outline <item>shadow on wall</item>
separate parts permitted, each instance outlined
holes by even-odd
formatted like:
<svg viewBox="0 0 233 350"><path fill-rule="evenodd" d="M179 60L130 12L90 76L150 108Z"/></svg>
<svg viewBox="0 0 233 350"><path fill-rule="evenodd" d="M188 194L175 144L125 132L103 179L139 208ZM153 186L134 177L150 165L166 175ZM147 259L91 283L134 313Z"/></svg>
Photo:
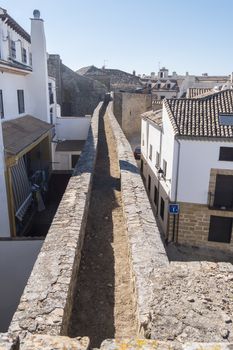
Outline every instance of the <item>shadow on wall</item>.
<svg viewBox="0 0 233 350"><path fill-rule="evenodd" d="M122 160L119 161L120 165L120 168L123 170L130 171L131 173L140 174L138 167L128 161Z"/></svg>

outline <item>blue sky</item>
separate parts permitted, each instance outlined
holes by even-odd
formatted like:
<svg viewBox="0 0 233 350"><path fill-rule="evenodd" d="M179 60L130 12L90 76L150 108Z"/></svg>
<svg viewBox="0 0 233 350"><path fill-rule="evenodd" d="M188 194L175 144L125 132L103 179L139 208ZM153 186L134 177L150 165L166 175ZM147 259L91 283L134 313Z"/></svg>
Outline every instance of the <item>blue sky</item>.
<svg viewBox="0 0 233 350"><path fill-rule="evenodd" d="M107 68L116 68L131 72L135 69L137 73L144 73L148 74L152 71L157 71L159 66L166 66L170 72L175 71L180 74L184 74L187 70L190 74L200 74L206 72L210 74L230 74L233 70L233 47L232 42L233 26L232 22L233 0L79 0L56 1L52 0L4 0L0 2L0 6L7 9L10 15L29 32L33 9L38 8L45 23L48 52L60 54L63 63L75 70L85 66L93 64L100 68L105 62Z"/></svg>

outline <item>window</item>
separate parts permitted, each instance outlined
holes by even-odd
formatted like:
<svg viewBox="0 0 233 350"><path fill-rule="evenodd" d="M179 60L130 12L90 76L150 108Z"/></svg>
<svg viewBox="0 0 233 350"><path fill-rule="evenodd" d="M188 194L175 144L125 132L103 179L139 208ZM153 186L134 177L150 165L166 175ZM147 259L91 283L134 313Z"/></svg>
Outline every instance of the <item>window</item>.
<svg viewBox="0 0 233 350"><path fill-rule="evenodd" d="M10 57L14 59L16 58L16 46L15 41L11 40L10 41Z"/></svg>
<svg viewBox="0 0 233 350"><path fill-rule="evenodd" d="M154 203L157 207L158 190L156 186L154 186L154 187Z"/></svg>
<svg viewBox="0 0 233 350"><path fill-rule="evenodd" d="M160 89L161 88L161 84L159 82L157 85L157 89Z"/></svg>
<svg viewBox="0 0 233 350"><path fill-rule="evenodd" d="M167 85L167 89L170 89L171 88L171 84L169 82Z"/></svg>
<svg viewBox="0 0 233 350"><path fill-rule="evenodd" d="M0 90L0 116L2 120L4 117L4 112L3 99L2 90Z"/></svg>
<svg viewBox="0 0 233 350"><path fill-rule="evenodd" d="M233 161L233 147L220 147L219 160L224 161Z"/></svg>
<svg viewBox="0 0 233 350"><path fill-rule="evenodd" d="M52 83L48 83L49 96L50 104L53 104L54 102L54 96L52 90Z"/></svg>
<svg viewBox="0 0 233 350"><path fill-rule="evenodd" d="M162 219L163 221L164 219L164 208L165 204L163 199L161 196L160 207L160 216Z"/></svg>
<svg viewBox="0 0 233 350"><path fill-rule="evenodd" d="M210 219L208 241L213 241L217 242L230 243L231 239L232 229L232 218L225 217L211 216Z"/></svg>
<svg viewBox="0 0 233 350"><path fill-rule="evenodd" d="M23 63L27 63L27 53L25 48L22 48L22 61Z"/></svg>
<svg viewBox="0 0 233 350"><path fill-rule="evenodd" d="M166 178L167 172L167 163L164 159L163 162L163 174L164 178Z"/></svg>
<svg viewBox="0 0 233 350"><path fill-rule="evenodd" d="M154 146L150 145L149 152L149 159L152 160L152 157L153 147Z"/></svg>
<svg viewBox="0 0 233 350"><path fill-rule="evenodd" d="M50 108L50 124L53 124L53 108Z"/></svg>
<svg viewBox="0 0 233 350"><path fill-rule="evenodd" d="M219 124L224 126L224 125L228 126L232 126L233 124L233 115L231 114L219 114Z"/></svg>
<svg viewBox="0 0 233 350"><path fill-rule="evenodd" d="M161 96L160 98L161 100L165 99L165 96Z"/></svg>
<svg viewBox="0 0 233 350"><path fill-rule="evenodd" d="M217 175L216 179L216 183L214 199L214 206L215 208L226 209L232 209L233 207L233 176L229 175Z"/></svg>
<svg viewBox="0 0 233 350"><path fill-rule="evenodd" d="M71 155L71 167L74 168L75 168L76 165L80 156L78 155Z"/></svg>
<svg viewBox="0 0 233 350"><path fill-rule="evenodd" d="M148 190L150 194L151 186L151 177L152 176L148 175Z"/></svg>
<svg viewBox="0 0 233 350"><path fill-rule="evenodd" d="M31 67L32 65L32 53L30 51L29 56L29 63Z"/></svg>
<svg viewBox="0 0 233 350"><path fill-rule="evenodd" d="M25 112L24 97L24 91L22 90L17 90L18 104L18 108L19 114L23 113Z"/></svg>
<svg viewBox="0 0 233 350"><path fill-rule="evenodd" d="M158 168L159 168L160 158L159 152L156 152L156 158L155 167Z"/></svg>

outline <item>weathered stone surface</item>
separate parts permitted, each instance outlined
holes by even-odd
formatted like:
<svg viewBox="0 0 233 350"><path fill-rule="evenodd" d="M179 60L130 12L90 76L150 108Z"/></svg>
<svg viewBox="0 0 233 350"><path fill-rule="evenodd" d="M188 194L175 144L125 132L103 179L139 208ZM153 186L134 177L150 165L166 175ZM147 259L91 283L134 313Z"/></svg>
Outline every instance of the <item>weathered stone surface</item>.
<svg viewBox="0 0 233 350"><path fill-rule="evenodd" d="M100 103L93 115L91 125L86 143L83 151L73 175L70 180L43 245L26 286L19 305L9 328L12 333L20 334L23 339L28 333L37 334L49 334L53 335L66 334L71 312L74 288L76 281L85 231L93 173L96 159L98 140L98 130L99 110L103 107Z"/></svg>
<svg viewBox="0 0 233 350"><path fill-rule="evenodd" d="M232 350L233 346L233 343L183 343L185 344L170 342L166 342L154 340L138 339L123 339L121 340L109 339L102 342L100 350Z"/></svg>
<svg viewBox="0 0 233 350"><path fill-rule="evenodd" d="M6 333L0 333L0 350L19 350L19 338L10 334Z"/></svg>
<svg viewBox="0 0 233 350"><path fill-rule="evenodd" d="M151 320L148 325L147 336L153 339L178 341L184 343L188 341L199 342L233 342L233 282L233 265L226 263L200 262L171 263L169 268L165 269L160 269L154 274L153 279L154 290L153 295L153 301L151 305Z"/></svg>
<svg viewBox="0 0 233 350"><path fill-rule="evenodd" d="M131 277L134 283L135 295L135 299L139 328L144 329L144 325L147 324L153 298L153 276L158 267L167 267L169 263L152 210L136 163L133 156L132 150L112 111L112 103L109 103L108 110L109 119L112 127L113 134L116 140L118 157L121 175L121 182L122 198L124 213L128 235L129 251L129 257L131 269Z"/></svg>
<svg viewBox="0 0 233 350"><path fill-rule="evenodd" d="M22 341L21 347L20 345L20 350L88 350L89 348L89 338L87 337L83 337L71 338L63 336L59 336L39 335L33 335L26 337L27 338Z"/></svg>

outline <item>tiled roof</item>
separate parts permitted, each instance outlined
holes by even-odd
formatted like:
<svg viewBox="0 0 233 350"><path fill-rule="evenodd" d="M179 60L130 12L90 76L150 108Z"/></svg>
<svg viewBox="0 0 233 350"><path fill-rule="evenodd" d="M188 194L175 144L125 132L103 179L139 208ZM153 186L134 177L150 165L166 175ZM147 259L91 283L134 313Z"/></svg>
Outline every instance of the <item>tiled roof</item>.
<svg viewBox="0 0 233 350"><path fill-rule="evenodd" d="M32 116L26 114L26 116L15 119L3 121L2 124L3 139L5 150L10 154L16 155L38 139L44 134L48 132L54 126L50 124Z"/></svg>
<svg viewBox="0 0 233 350"><path fill-rule="evenodd" d="M214 137L229 138L233 137L233 125L220 125L219 120L219 114L221 113L233 116L233 90L224 90L205 97L193 99L169 99L164 101L164 104L172 124L175 134L183 136L206 137Z"/></svg>
<svg viewBox="0 0 233 350"><path fill-rule="evenodd" d="M152 110L144 113L143 112L142 117L148 119L152 121L156 124L161 127L162 125L162 108L161 110L155 111Z"/></svg>
<svg viewBox="0 0 233 350"><path fill-rule="evenodd" d="M186 97L189 98L195 98L200 96L198 95L202 95L212 91L212 88L189 88L187 89L187 93Z"/></svg>

